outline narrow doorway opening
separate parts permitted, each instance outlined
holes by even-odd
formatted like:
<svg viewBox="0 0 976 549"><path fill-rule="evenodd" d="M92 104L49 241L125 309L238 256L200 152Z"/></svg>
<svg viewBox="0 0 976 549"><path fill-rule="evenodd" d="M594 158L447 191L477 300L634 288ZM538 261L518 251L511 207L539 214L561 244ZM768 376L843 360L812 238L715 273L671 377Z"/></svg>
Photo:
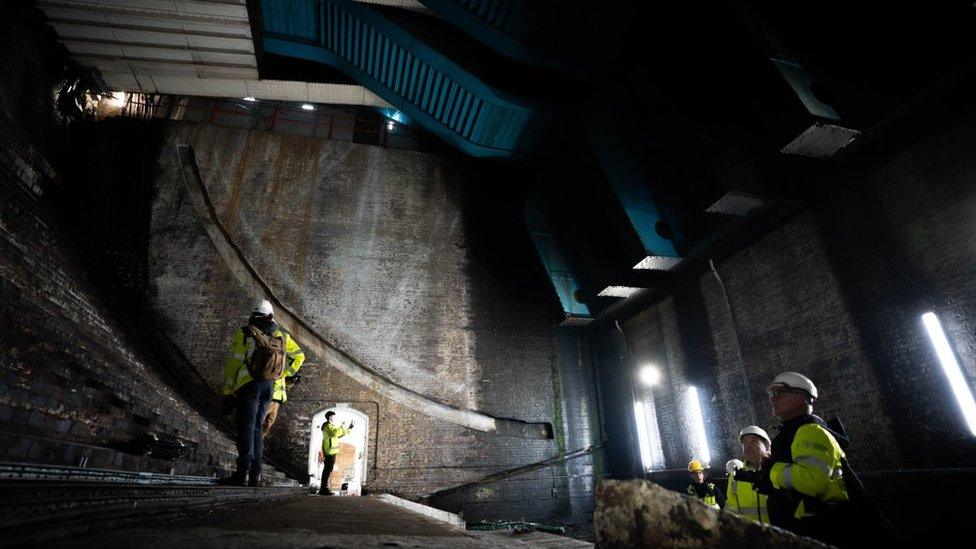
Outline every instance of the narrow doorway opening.
<svg viewBox="0 0 976 549"><path fill-rule="evenodd" d="M334 424L348 426L351 422L355 425L349 434L339 439L340 448L333 471L328 480L330 489L333 493L341 495L362 495L362 484L366 481L367 469L367 447L369 424L369 419L367 415L348 406L348 404L339 403L335 406L323 409L312 417L308 459L310 482L310 489L318 490L322 486L323 464L318 460L323 441L322 426L325 422L325 414L330 411L336 412L332 420Z"/></svg>

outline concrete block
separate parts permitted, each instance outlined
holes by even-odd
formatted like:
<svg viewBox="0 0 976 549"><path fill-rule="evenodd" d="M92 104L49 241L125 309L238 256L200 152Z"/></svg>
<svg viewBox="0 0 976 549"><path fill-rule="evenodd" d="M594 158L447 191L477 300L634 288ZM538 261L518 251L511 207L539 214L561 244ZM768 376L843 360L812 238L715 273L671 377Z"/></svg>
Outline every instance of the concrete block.
<svg viewBox="0 0 976 549"><path fill-rule="evenodd" d="M440 522L443 522L462 529L465 529L465 521L458 515L418 503L397 497L391 494L380 494L377 498L386 503L400 507Z"/></svg>

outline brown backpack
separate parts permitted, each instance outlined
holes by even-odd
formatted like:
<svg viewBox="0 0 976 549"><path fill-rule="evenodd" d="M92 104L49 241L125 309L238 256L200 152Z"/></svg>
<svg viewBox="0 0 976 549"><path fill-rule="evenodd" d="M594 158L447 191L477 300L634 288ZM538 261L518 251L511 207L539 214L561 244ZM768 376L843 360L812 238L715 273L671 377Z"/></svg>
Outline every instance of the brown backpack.
<svg viewBox="0 0 976 549"><path fill-rule="evenodd" d="M245 335L253 338L255 342L255 348L247 364L248 372L254 380L266 380L275 381L282 375L286 361L285 336L283 331L280 337L269 336L253 325L245 327Z"/></svg>

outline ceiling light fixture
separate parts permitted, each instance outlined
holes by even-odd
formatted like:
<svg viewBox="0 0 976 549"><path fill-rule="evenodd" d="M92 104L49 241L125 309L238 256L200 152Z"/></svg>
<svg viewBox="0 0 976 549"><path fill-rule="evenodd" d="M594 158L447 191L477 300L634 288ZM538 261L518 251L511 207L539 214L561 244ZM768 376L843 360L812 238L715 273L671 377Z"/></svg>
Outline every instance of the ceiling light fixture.
<svg viewBox="0 0 976 549"><path fill-rule="evenodd" d="M639 380L646 386L654 386L659 384L662 378L662 375L660 369L653 365L646 365L639 370L638 375Z"/></svg>
<svg viewBox="0 0 976 549"><path fill-rule="evenodd" d="M122 108L126 104L127 94L123 92L114 92L110 94L109 101L109 105L116 108Z"/></svg>

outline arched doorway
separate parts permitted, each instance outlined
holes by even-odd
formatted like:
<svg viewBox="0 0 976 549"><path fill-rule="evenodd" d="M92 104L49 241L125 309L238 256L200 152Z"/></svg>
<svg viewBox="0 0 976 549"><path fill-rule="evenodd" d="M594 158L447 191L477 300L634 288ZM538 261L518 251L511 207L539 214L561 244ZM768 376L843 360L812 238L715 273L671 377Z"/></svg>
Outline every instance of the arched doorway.
<svg viewBox="0 0 976 549"><path fill-rule="evenodd" d="M319 453L322 448L322 426L325 422L325 414L329 411L335 412L332 423L349 425L353 421L355 426L350 433L340 439L340 449L333 472L330 478L330 490L340 495L342 483L346 485L345 495L361 495L367 472L367 449L369 425L369 419L367 415L351 407L346 403L337 403L335 406L324 408L311 418L311 432L308 459L310 486L317 490L321 485L323 467L319 460Z"/></svg>

